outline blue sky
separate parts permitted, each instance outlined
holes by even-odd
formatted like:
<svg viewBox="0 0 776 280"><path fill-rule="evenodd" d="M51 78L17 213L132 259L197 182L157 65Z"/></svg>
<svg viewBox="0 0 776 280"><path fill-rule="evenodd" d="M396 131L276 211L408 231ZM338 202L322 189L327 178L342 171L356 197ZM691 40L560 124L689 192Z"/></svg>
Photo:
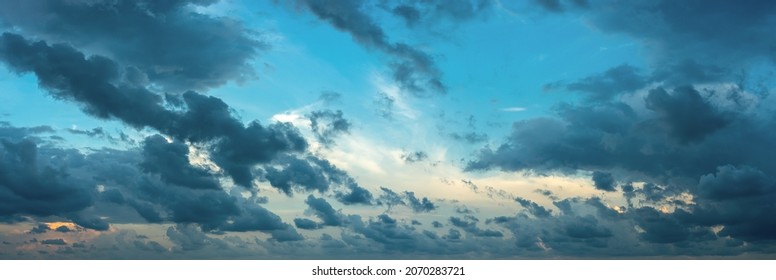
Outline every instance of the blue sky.
<svg viewBox="0 0 776 280"><path fill-rule="evenodd" d="M771 214L776 190L776 166L771 161L773 110L775 5L767 1L647 1L628 3L604 0L316 1L40 1L0 1L0 140L0 258L204 258L208 259L383 258L481 259L502 258L773 258L776 221Z"/></svg>

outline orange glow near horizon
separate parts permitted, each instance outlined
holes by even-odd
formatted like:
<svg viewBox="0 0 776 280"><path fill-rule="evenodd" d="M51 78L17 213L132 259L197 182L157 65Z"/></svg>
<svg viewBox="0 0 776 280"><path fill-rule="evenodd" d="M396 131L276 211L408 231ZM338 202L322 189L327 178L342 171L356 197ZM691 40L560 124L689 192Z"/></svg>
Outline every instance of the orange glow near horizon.
<svg viewBox="0 0 776 280"><path fill-rule="evenodd" d="M62 226L64 226L70 229L71 230L75 230L78 228L77 227L74 223L70 222L46 222L48 223L43 223L46 224L51 230L55 230L58 228Z"/></svg>

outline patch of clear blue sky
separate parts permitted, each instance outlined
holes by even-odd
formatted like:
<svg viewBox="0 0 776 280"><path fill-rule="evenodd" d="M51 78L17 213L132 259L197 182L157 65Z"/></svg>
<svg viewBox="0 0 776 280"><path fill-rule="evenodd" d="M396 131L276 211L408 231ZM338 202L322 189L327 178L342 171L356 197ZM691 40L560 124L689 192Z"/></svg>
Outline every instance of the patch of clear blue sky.
<svg viewBox="0 0 776 280"><path fill-rule="evenodd" d="M550 114L553 107L560 102L576 102L580 96L562 91L544 92L543 85L560 80L570 82L625 63L639 67L645 63L640 44L627 37L601 33L590 28L577 16L555 15L536 17L517 17L497 9L487 16L460 25L442 21L433 26L409 29L383 11L372 10L373 15L391 42L404 42L424 50L435 58L449 92L444 96L417 98L407 94L408 101L427 118L434 118L444 132L472 132L485 133L498 140L509 132L509 126L513 121ZM309 14L261 2L245 1L246 8L236 12L246 24L268 34L268 38L283 38L270 43L276 44L260 55L256 62L259 79L242 85L230 85L212 92L244 112L246 118L267 119L276 113L301 107L315 102L322 91L334 91L343 95L342 108L347 117L358 123L375 123L379 117L374 106L376 92L370 80L373 73L387 73L386 63L390 58L376 50L369 50L354 42L349 34L339 31ZM510 112L501 110L515 107L526 108L520 112ZM469 127L471 116L475 120L473 128Z"/></svg>
<svg viewBox="0 0 776 280"><path fill-rule="evenodd" d="M509 126L513 121L550 114L553 107L560 102L576 102L580 96L563 91L545 92L542 88L545 84L560 80L570 82L624 63L640 67L645 63L640 45L627 37L609 35L591 30L578 16L554 15L538 17L520 17L497 9L485 17L461 24L441 22L434 26L409 29L382 11L372 11L391 42L404 42L424 50L435 58L449 92L444 96L425 98L406 96L410 103L437 127L428 127L441 133L458 132L486 133L495 141L509 133ZM268 49L260 51L254 62L257 78L240 83L231 83L207 92L225 100L246 122L257 119L266 124L272 115L305 106L317 101L322 91L333 91L342 94L342 102L337 107L345 112L346 117L366 128L380 117L374 104L377 93L371 80L376 72L387 75L390 58L376 50L369 50L356 43L349 34L339 31L309 14L278 6L266 1L228 1L211 8L213 13L237 17L270 44ZM1 69L0 82L3 93L0 99L0 118L18 126L50 125L61 130L77 125L81 130L101 126L111 133L122 127L117 122L94 119L81 112L76 104L55 99L38 88L34 75L20 76ZM449 145L469 150L481 147L452 142L450 138L440 137L450 140ZM92 140L71 136L76 143L93 144ZM501 109L515 107L526 108L519 112L508 112Z"/></svg>

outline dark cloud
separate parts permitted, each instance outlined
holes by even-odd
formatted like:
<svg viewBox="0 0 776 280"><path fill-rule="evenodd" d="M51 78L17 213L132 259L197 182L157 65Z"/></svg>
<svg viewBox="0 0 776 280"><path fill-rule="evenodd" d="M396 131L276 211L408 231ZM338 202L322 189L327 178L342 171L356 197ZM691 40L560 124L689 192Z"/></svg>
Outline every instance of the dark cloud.
<svg viewBox="0 0 776 280"><path fill-rule="evenodd" d="M545 189L536 189L535 192L547 197L553 200L554 201L559 200L557 196L552 191Z"/></svg>
<svg viewBox="0 0 776 280"><path fill-rule="evenodd" d="M65 216L71 220L75 223L85 228L100 231L105 231L110 229L110 224L102 218L98 217L88 216L81 214L71 214Z"/></svg>
<svg viewBox="0 0 776 280"><path fill-rule="evenodd" d="M494 150L482 150L480 156L468 165L469 170L497 167L507 170L517 170L532 169L540 171L557 170L567 172L578 169L595 171L608 170L615 167L635 171L643 180L643 175L656 179L655 183L663 183L669 171L677 176L686 176L695 180L722 165L744 162L749 158L762 162L753 150L744 147L743 153L730 154L719 150L726 145L735 146L749 141L741 138L741 133L759 133L763 127L757 115L742 116L721 110L690 88L680 87L671 95L661 88L651 91L641 106L652 103L646 114L636 114L631 106L623 103L604 103L585 105L566 105L559 110L559 118L540 118L521 121L514 124L512 134L507 142ZM766 141L775 135L765 132L755 142ZM679 108L693 108L696 110L684 110ZM726 124L735 122L736 126Z"/></svg>
<svg viewBox="0 0 776 280"><path fill-rule="evenodd" d="M119 137L115 137L109 133L105 131L102 127L96 127L90 130L74 128L68 128L66 132L77 135L83 135L94 138L103 139L115 144L119 142L119 141L127 143L132 145L136 144L132 141L134 140L129 139L127 135L119 131Z"/></svg>
<svg viewBox="0 0 776 280"><path fill-rule="evenodd" d="M197 189L220 189L218 182L205 170L192 166L189 161L189 148L186 144L175 141L169 142L159 134L147 137L143 143L143 161L139 166L147 173L158 174L164 182Z"/></svg>
<svg viewBox="0 0 776 280"><path fill-rule="evenodd" d="M502 232L490 229L482 229L476 226L478 220L474 219L470 216L466 216L469 218L464 219L456 217L450 217L449 221L450 221L453 226L460 228L465 231L475 236L482 237L504 237ZM459 239L459 237L454 239Z"/></svg>
<svg viewBox="0 0 776 280"><path fill-rule="evenodd" d="M0 202L0 216L11 216L25 214L40 216L45 216L76 212L90 206L93 201L92 192L86 183L68 175L67 167L54 165L49 157L40 155L38 145L27 139L15 142L3 139L0 146Z"/></svg>
<svg viewBox="0 0 776 280"><path fill-rule="evenodd" d="M85 112L100 118L109 118L113 117L121 119L130 125L138 127L159 125L160 120L154 120L154 117L164 117L170 113L159 104L160 100L158 96L143 89L135 88L116 87L111 82L117 79L119 69L117 64L113 61L104 57L98 56L87 58L81 53L66 45L56 45L50 46L43 42L32 43L27 41L21 36L5 32L0 39L0 57L11 70L19 73L34 72L38 78L40 86L50 89L50 93L56 97L83 103Z"/></svg>
<svg viewBox="0 0 776 280"><path fill-rule="evenodd" d="M475 144L484 142L488 140L488 138L487 134L481 133L471 132L467 132L469 133L450 133L449 135L452 139L463 142L471 144Z"/></svg>
<svg viewBox="0 0 776 280"><path fill-rule="evenodd" d="M515 220L516 219L512 217L502 216L498 216L491 219L486 220L486 222L487 224L492 223L500 224Z"/></svg>
<svg viewBox="0 0 776 280"><path fill-rule="evenodd" d="M545 84L543 88L547 91L562 89L569 91L582 93L586 95L586 100L590 102L597 102L608 101L646 87L652 83L659 83L665 86L675 87L694 84L725 81L735 77L730 70L726 70L718 66L707 64L701 64L690 58L679 62L669 62L665 64L654 66L651 73L643 74L643 70L626 64L613 67L602 73L589 76L570 83L559 81Z"/></svg>
<svg viewBox="0 0 776 280"><path fill-rule="evenodd" d="M486 14L493 6L496 1L488 0L477 0L473 1L467 0L460 0L444 1L433 0L429 1L405 1L393 6L386 6L387 9L394 15L402 19L408 27L415 28L428 27L441 21L445 21L452 22L453 24L470 20Z"/></svg>
<svg viewBox="0 0 776 280"><path fill-rule="evenodd" d="M739 83L731 86L686 85L695 82L708 82L729 77L714 66L691 63L670 63L663 67L675 69L673 74L652 74L649 79L659 84L642 94L612 86L627 103L610 99L589 100L581 104L563 104L557 107L554 117L530 119L514 123L512 133L505 143L493 149L483 149L474 161L468 164L468 170L499 168L506 171L533 171L541 174L550 173L576 174L580 171L594 172L594 188L615 191L615 177L626 182L642 182L623 184L621 188L630 208L611 206L599 199L586 200L599 217L612 220L632 220L641 228L640 239L652 243L685 246L714 243L717 238L710 233L713 227L722 226L716 236L753 241L776 239L776 223L772 217L764 214L773 206L768 200L774 196L774 178L768 174L776 171L776 165L766 159L773 156L768 147L776 136L769 128L776 120L770 115L770 97L749 91ZM554 203L565 216L579 212L564 201ZM676 197L692 195L692 204ZM687 84L676 79L686 79Z"/></svg>
<svg viewBox="0 0 776 280"><path fill-rule="evenodd" d="M616 217L603 216L597 208L601 202L595 198L571 198L563 200L555 205L564 210L558 215L548 216L542 219L536 219L519 213L514 216L504 216L496 217L488 221L506 229L515 237L511 240L516 247L511 250L519 251L522 256L536 256L557 254L561 256L593 257L600 256L620 257L626 255L637 255L642 256L674 254L666 251L664 247L657 247L653 243L645 247L642 228L634 229L634 220L638 220L635 213L615 213ZM675 254L708 254L688 248Z"/></svg>
<svg viewBox="0 0 776 280"><path fill-rule="evenodd" d="M242 207L240 215L231 219L231 223L223 226L222 229L228 231L244 232L253 231L258 231L269 232L274 237L278 237L285 240L291 240L294 238L288 238L292 235L296 233L288 224L284 223L278 215L256 204L250 204L246 203L240 207Z"/></svg>
<svg viewBox="0 0 776 280"><path fill-rule="evenodd" d="M303 218L295 218L294 221L295 226L300 229L312 230L321 228L321 225L316 222L309 219Z"/></svg>
<svg viewBox="0 0 776 280"><path fill-rule="evenodd" d="M377 199L379 204L383 204L387 205L389 209L393 206L396 205L406 205L402 196L394 191L388 188L384 187L379 187L382 192L382 193L378 199Z"/></svg>
<svg viewBox="0 0 776 280"><path fill-rule="evenodd" d="M776 184L771 177L752 167L746 166L737 167L729 165L718 167L716 173L707 174L700 177L698 185L698 194L705 198L716 200L736 199L741 197L760 196L772 193L776 190Z"/></svg>
<svg viewBox="0 0 776 280"><path fill-rule="evenodd" d="M673 94L669 94L665 89L659 88L651 90L645 100L645 104L648 109L655 111L658 115L658 121L669 130L669 135L684 143L693 142L701 140L708 135L727 125L730 121L726 115L718 111L707 101L703 99L698 91L691 87L679 87L674 90Z"/></svg>
<svg viewBox="0 0 776 280"><path fill-rule="evenodd" d="M593 171L592 178L595 188L601 190L609 192L615 191L616 186L616 182L613 177L611 173L602 172L598 171Z"/></svg>
<svg viewBox="0 0 776 280"><path fill-rule="evenodd" d="M332 184L342 182L342 176L346 176L343 172L336 168L325 160L315 161L302 158L292 157L283 157L276 160L274 166L269 166L264 168L264 177L269 181L271 185L287 195L291 196L295 186L307 191L315 191L324 192L328 190Z"/></svg>
<svg viewBox="0 0 776 280"><path fill-rule="evenodd" d="M359 215L350 215L349 220L350 228L355 232L362 236L369 242L358 247L363 248L367 247L378 248L381 256L401 254L408 252L413 252L413 254L439 254L456 250L451 248L446 248L443 241L434 233L429 231L417 232L414 226L400 222L386 214L381 214L375 219L371 219L364 221ZM347 242L343 237L343 241Z"/></svg>
<svg viewBox="0 0 776 280"><path fill-rule="evenodd" d="M137 213L139 215L146 221L150 223L159 223L163 221L163 219L160 214L155 208L157 208L153 204L146 202L137 200L133 200L128 202L128 203Z"/></svg>
<svg viewBox="0 0 776 280"><path fill-rule="evenodd" d="M405 194L410 207L412 208L414 212L429 212L434 210L437 208L426 196L420 199L416 198L413 192L406 191Z"/></svg>
<svg viewBox="0 0 776 280"><path fill-rule="evenodd" d="M64 226L57 227L55 230L55 231L65 233L73 231L68 227L63 225Z"/></svg>
<svg viewBox="0 0 776 280"><path fill-rule="evenodd" d="M406 191L400 194L386 187L381 187L382 194L380 196L377 200L377 204L383 204L387 205L389 209L395 205L403 205L408 207L417 213L424 212L429 212L437 209L437 206L426 197L418 198L415 196L414 192Z"/></svg>
<svg viewBox="0 0 776 280"><path fill-rule="evenodd" d="M341 134L346 134L350 132L350 128L352 125L348 120L343 117L343 113L339 110L335 111L329 110L312 111L307 116L311 123L311 127L314 134L318 141L326 147L329 147L334 144L334 138Z"/></svg>
<svg viewBox="0 0 776 280"><path fill-rule="evenodd" d="M568 236L574 238L580 238L584 239L595 238L608 238L613 236L612 232L608 228L600 226L597 219L591 216L586 216L584 217L579 217L578 219L574 219L565 224L563 228L564 233Z"/></svg>
<svg viewBox="0 0 776 280"><path fill-rule="evenodd" d="M162 253L167 251L167 248L166 248L159 243L155 241L150 241L144 242L139 240L135 240L133 243L134 246L139 249L145 251L150 251L158 253Z"/></svg>
<svg viewBox="0 0 776 280"><path fill-rule="evenodd" d="M633 91L645 87L648 82L647 78L639 74L638 69L626 64L612 68L601 74L584 78L576 82L566 85L566 90L582 92L589 94L587 98L591 100L608 100L617 95L627 92Z"/></svg>
<svg viewBox="0 0 776 280"><path fill-rule="evenodd" d="M338 191L335 195L338 201L339 201L346 205L359 204L371 205L373 202L373 197L371 193L366 189L358 185L355 181L351 179L346 184L346 186L349 191L347 192Z"/></svg>
<svg viewBox="0 0 776 280"><path fill-rule="evenodd" d="M304 202L309 206L310 211L322 221L321 225L330 226L342 226L346 221L345 216L341 213L333 209L333 208L325 199L321 198L316 198L310 194Z"/></svg>
<svg viewBox="0 0 776 280"><path fill-rule="evenodd" d="M40 134L54 133L56 131L49 126L23 127L16 127L9 123L4 121L0 121L0 139L21 139L26 137L32 140L37 139L37 135Z"/></svg>
<svg viewBox="0 0 776 280"><path fill-rule="evenodd" d="M662 1L636 2L613 5L613 1L595 1L590 3L590 8L583 13L596 28L605 32L628 34L640 41L659 63L690 60L701 61L712 64L730 66L733 70L757 57L776 58L773 49L776 40L770 35L775 18L776 4L769 1L749 1L745 4L722 1L694 1L677 5L672 1Z"/></svg>
<svg viewBox="0 0 776 280"><path fill-rule="evenodd" d="M250 168L254 165L260 163L264 163L281 151L302 151L308 146L297 130L289 124L282 124L278 123L265 127L255 122L249 125L240 136L233 138L226 138L222 140L216 148L219 153L214 154L214 161L218 164L226 169L237 183L247 186L251 175Z"/></svg>
<svg viewBox="0 0 776 280"><path fill-rule="evenodd" d="M220 188L196 188L165 177L176 174L158 169L165 168L178 172L191 168L186 159L187 147L179 142L168 142L159 135L149 137L142 148L126 150L96 149L85 155L76 150L69 150L47 145L38 146L27 140L14 144L11 139L3 140L7 144L0 149L5 163L13 163L14 168L3 168L4 171L25 170L12 173L19 178L8 177L10 173L3 175L14 182L24 183L27 188L22 196L13 194L17 186L4 182L0 185L10 200L5 198L3 206L14 212L3 212L2 217L13 217L17 213L42 217L58 216L69 220L84 228L98 230L110 229L110 223L171 222L186 225L194 224L206 232L224 232L262 231L270 234L274 240L281 241L300 240L301 236L276 215L258 204L261 199L231 195ZM36 195L36 182L44 179L34 177L44 175L47 196ZM149 161L155 161L157 165L151 170L146 170ZM56 181L62 178L66 178L67 187ZM190 180L196 179L193 173L185 176ZM101 191L94 188L98 185L102 186ZM36 207L32 211L26 207Z"/></svg>
<svg viewBox="0 0 776 280"><path fill-rule="evenodd" d="M372 196L370 192L357 184L355 180L344 171L338 168L327 160L308 154L304 156L291 156L287 155L279 156L269 164L261 168L262 179L269 181L270 185L278 189L288 196L292 196L294 191L316 191L323 193L334 189L336 198L346 204L372 204Z"/></svg>
<svg viewBox="0 0 776 280"><path fill-rule="evenodd" d="M446 91L445 85L441 82L441 75L435 64L434 59L428 54L418 49L404 43L394 43L390 42L382 27L364 10L364 3L359 1L338 1L333 3L316 0L296 0L297 6L309 11L322 20L327 22L337 29L350 34L355 41L370 49L375 49L389 55L392 59L389 65L392 70L392 77L401 87L417 95L424 95L442 93Z"/></svg>
<svg viewBox="0 0 776 280"><path fill-rule="evenodd" d="M391 9L391 12L395 15L403 19L407 25L407 26L412 27L416 25L420 21L421 17L421 12L413 6L401 4L396 6Z"/></svg>
<svg viewBox="0 0 776 280"><path fill-rule="evenodd" d="M477 193L479 193L479 187L470 180L461 179L461 182L465 184L468 188L472 190L472 192Z"/></svg>
<svg viewBox="0 0 776 280"><path fill-rule="evenodd" d="M538 218L544 218L552 216L552 210L549 210L538 204L532 201L522 198L518 197L514 199L524 208L532 215Z"/></svg>
<svg viewBox="0 0 776 280"><path fill-rule="evenodd" d="M39 84L56 97L77 102L82 105L85 112L99 118L108 119L118 119L135 128L151 127L176 139L208 144L213 160L239 185L250 187L254 176L250 170L256 164L269 162L274 156L281 152L303 151L308 145L297 129L288 124L278 123L265 127L256 122L252 122L245 126L231 114L229 107L220 99L189 91L182 95L186 111L171 111L164 107L160 96L145 89L122 84L116 84L120 70L115 61L99 56L86 57L81 53L66 45L48 45L44 42L32 43L17 35L6 33L0 39L0 57L11 70L21 73L32 72L38 77Z"/></svg>
<svg viewBox="0 0 776 280"><path fill-rule="evenodd" d="M560 12L564 11L564 9L561 4L561 0L534 0L535 3L548 11L553 12Z"/></svg>
<svg viewBox="0 0 776 280"><path fill-rule="evenodd" d="M300 234L291 226L286 226L284 229L272 231L271 234L271 240L279 242L286 242L299 241L304 240L304 237Z"/></svg>
<svg viewBox="0 0 776 280"><path fill-rule="evenodd" d="M725 69L721 67L713 65L706 65L698 63L694 60L688 59L680 62L670 62L654 70L650 78L654 81L659 81L670 86L675 86L723 81L732 78L730 69Z"/></svg>
<svg viewBox="0 0 776 280"><path fill-rule="evenodd" d="M332 91L322 91L320 94L319 99L325 103L325 104L330 105L341 101L342 97L342 94L338 92Z"/></svg>
<svg viewBox="0 0 776 280"><path fill-rule="evenodd" d="M429 155L422 151L414 151L416 152L406 153L401 155L401 158L407 163L413 163L423 161L427 159Z"/></svg>
<svg viewBox="0 0 776 280"><path fill-rule="evenodd" d="M63 246L68 244L62 239L47 239L41 241L41 244L48 245L52 245Z"/></svg>
<svg viewBox="0 0 776 280"><path fill-rule="evenodd" d="M207 246L214 246L225 245L225 244L217 242L217 239L211 238L206 235L195 226L193 225L178 225L169 227L166 232L166 236L181 249L185 251L198 250L206 247Z"/></svg>
<svg viewBox="0 0 776 280"><path fill-rule="evenodd" d="M39 234L48 232L48 231L52 229L46 224L39 224L30 229L29 233L35 234Z"/></svg>
<svg viewBox="0 0 776 280"><path fill-rule="evenodd" d="M465 206L456 206L455 208L455 212L459 214L474 214L474 212L467 207Z"/></svg>
<svg viewBox="0 0 776 280"><path fill-rule="evenodd" d="M386 249L390 251L406 249L414 247L416 241L412 239L414 237L410 229L397 224L396 224L395 220L384 214L376 220L370 220L364 223L359 216L352 216L350 220L353 226L354 231L361 234L365 237L384 245Z"/></svg>
<svg viewBox="0 0 776 280"><path fill-rule="evenodd" d="M194 6L206 6L216 1L164 1L163 5L155 1L37 1L29 2L1 1L0 6L0 18L16 29L44 40L69 44L111 57L123 64L132 66L126 75L128 82L145 85L147 80L174 92L209 88L222 85L228 81L241 81L254 76L249 62L265 44L254 39L253 31L247 30L240 22L224 17L215 17L195 12Z"/></svg>
<svg viewBox="0 0 776 280"><path fill-rule="evenodd" d="M562 199L564 200L553 201L553 205L558 208L561 212L561 213L566 215L570 215L574 213L571 202L573 201L569 199Z"/></svg>
<svg viewBox="0 0 776 280"><path fill-rule="evenodd" d="M670 215L661 213L654 209L645 207L637 209L635 213L638 226L644 230L640 237L646 241L656 243L674 243L687 240L690 236L690 230L683 224Z"/></svg>
<svg viewBox="0 0 776 280"><path fill-rule="evenodd" d="M97 127L90 130L83 130L75 128L68 128L67 131L73 134L85 135L91 137L102 136L106 135L102 127Z"/></svg>

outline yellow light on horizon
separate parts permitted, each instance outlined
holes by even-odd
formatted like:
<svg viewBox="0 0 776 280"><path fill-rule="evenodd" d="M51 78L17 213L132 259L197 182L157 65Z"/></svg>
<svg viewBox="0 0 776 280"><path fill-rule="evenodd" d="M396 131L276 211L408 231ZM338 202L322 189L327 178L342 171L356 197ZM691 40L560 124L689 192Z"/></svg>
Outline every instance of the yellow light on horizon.
<svg viewBox="0 0 776 280"><path fill-rule="evenodd" d="M48 223L43 223L46 224L51 230L55 230L60 227L64 226L71 230L75 230L78 228L77 227L74 223L70 222L46 222Z"/></svg>

